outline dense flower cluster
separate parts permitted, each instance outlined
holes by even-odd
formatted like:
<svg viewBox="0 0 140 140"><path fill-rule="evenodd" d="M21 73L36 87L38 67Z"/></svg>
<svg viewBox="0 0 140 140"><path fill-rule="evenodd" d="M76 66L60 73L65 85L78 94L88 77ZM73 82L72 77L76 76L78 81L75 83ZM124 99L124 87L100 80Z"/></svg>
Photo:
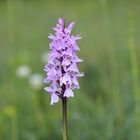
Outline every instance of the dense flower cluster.
<svg viewBox="0 0 140 140"><path fill-rule="evenodd" d="M65 27L65 23L63 19L60 18L58 21L58 24L53 28L55 32L55 35L50 34L49 37L51 40L50 47L51 51L49 55L48 63L45 67L45 70L47 74L47 76L44 81L46 83L50 83L50 85L49 87L45 87L45 89L50 95L51 93L51 105L59 101L59 97L67 97L65 98L73 97L74 95L73 90L75 89L79 89L79 84L77 79L82 76L83 76L83 73L79 73L77 66L78 61L79 62L82 62L82 60L78 58L76 52L80 50L78 46L77 41L82 38L78 35L79 36L75 36L71 35L71 32L74 26L74 22L70 23L68 27Z"/></svg>

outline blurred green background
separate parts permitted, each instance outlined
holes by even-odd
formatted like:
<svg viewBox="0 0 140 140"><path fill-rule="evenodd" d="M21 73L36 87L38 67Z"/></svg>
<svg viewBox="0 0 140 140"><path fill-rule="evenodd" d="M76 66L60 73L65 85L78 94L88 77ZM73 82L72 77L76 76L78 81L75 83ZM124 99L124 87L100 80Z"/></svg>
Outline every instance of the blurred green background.
<svg viewBox="0 0 140 140"><path fill-rule="evenodd" d="M140 0L0 0L0 140L62 140L62 117L61 102L50 107L50 95L46 94L43 89L45 86L42 82L45 77L44 66L46 62L49 49L49 43L48 34L53 33L52 29L55 25L59 17L63 17L68 24L71 20L77 22L72 34L80 34L83 38L78 42L81 49L78 55L85 60L78 68L85 73L84 77L80 79L80 90L75 90L75 97L70 99L68 105L68 134L69 140L140 140L140 52Z"/></svg>

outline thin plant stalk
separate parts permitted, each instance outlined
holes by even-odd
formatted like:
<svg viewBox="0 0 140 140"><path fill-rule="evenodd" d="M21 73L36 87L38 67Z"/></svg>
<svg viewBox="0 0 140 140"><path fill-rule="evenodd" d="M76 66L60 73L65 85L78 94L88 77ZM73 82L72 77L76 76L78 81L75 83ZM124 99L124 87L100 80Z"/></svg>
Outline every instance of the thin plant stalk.
<svg viewBox="0 0 140 140"><path fill-rule="evenodd" d="M62 108L63 122L63 133L62 131L63 135L63 140L67 140L67 99L64 97L62 97Z"/></svg>
<svg viewBox="0 0 140 140"><path fill-rule="evenodd" d="M109 78L109 91L112 91L112 96L114 104L115 110L116 110L114 116L115 114L115 118L116 116L120 122L121 121L123 117L122 115L123 113L122 114L121 96L119 94L120 92L119 87L120 89L119 85L119 81L118 77L119 73L118 74L119 70L118 71L119 67L117 59L116 52L112 36L113 36L112 33L110 26L111 27L109 11L108 8L109 10L109 5L108 0L100 0L100 1L102 8L102 18L104 21L104 29L106 40L106 46L109 46L105 49L107 49L107 53L109 60L109 64L111 72Z"/></svg>
<svg viewBox="0 0 140 140"><path fill-rule="evenodd" d="M15 4L13 0L7 0L6 7L7 5L7 13L8 29L8 33L9 45L11 46L10 49L9 49L12 54L13 55L11 56L16 56L17 52L15 48L16 44L15 46L15 36L14 21L14 4ZM11 139L13 140L17 140L18 138L18 133L17 118L18 117L17 114L16 110L17 96L16 94L13 94L13 98L12 99L14 100L12 100L14 104L15 108L12 108L14 113L13 114L12 118L11 119L11 128L12 126L11 133ZM10 83L16 84L15 77L12 77L10 81ZM12 65L10 65L10 68L13 69L15 68L15 64L17 63L12 63ZM14 57L13 61L11 62L16 62L17 58L16 60L16 57ZM15 93L16 93L16 91L12 92Z"/></svg>
<svg viewBox="0 0 140 140"><path fill-rule="evenodd" d="M140 96L139 92L140 94L139 81L139 76L138 59L137 57L138 53L137 55L136 39L136 24L135 13L131 12L129 14L129 47L130 57L131 67L132 83L132 89L134 94L135 104L136 121L136 135L137 139L140 139L140 118L139 120L140 116Z"/></svg>

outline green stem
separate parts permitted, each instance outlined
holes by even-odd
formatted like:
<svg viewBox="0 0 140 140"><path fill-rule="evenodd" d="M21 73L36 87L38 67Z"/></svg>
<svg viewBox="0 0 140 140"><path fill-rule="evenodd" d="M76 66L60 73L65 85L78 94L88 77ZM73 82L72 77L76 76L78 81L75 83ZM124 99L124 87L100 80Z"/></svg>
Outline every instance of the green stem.
<svg viewBox="0 0 140 140"><path fill-rule="evenodd" d="M62 109L63 117L63 140L67 140L67 99L64 97L62 97L62 105L63 111Z"/></svg>

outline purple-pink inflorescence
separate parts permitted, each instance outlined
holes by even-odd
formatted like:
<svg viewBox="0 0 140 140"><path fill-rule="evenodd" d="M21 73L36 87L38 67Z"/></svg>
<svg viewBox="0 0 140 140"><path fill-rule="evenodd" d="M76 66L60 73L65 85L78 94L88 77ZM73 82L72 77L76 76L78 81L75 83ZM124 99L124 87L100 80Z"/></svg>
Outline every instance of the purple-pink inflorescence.
<svg viewBox="0 0 140 140"><path fill-rule="evenodd" d="M79 36L75 36L71 35L71 32L73 28L75 23L74 22L70 23L68 27L65 27L65 23L63 19L59 17L58 24L57 23L56 27L53 28L55 32L55 35L50 34L49 37L51 40L50 47L51 53L50 51L49 57L48 64L46 65L44 70L46 71L47 75L47 76L44 81L46 83L50 83L50 85L49 87L45 87L45 91L47 91L50 95L51 93L51 105L59 101L59 97L62 98L66 98L73 97L74 95L73 90L75 89L79 89L79 84L77 79L82 76L83 76L83 73L79 73L77 66L77 63L84 61L80 59L79 59L76 53L80 50L78 46L77 41L82 38L78 35Z"/></svg>

